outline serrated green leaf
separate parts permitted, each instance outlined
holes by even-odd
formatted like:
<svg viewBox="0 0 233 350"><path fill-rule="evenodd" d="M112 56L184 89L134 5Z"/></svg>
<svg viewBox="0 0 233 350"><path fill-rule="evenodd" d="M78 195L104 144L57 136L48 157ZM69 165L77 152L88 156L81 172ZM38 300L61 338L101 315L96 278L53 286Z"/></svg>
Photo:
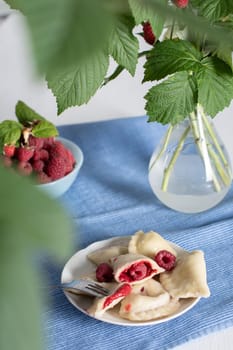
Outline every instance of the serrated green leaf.
<svg viewBox="0 0 233 350"><path fill-rule="evenodd" d="M216 21L221 18L226 16L231 13L232 13L233 9L233 4L232 0L211 0L207 1L199 0L191 0L191 4L195 7L198 8L199 13L204 17L212 21Z"/></svg>
<svg viewBox="0 0 233 350"><path fill-rule="evenodd" d="M47 75L48 86L52 91L56 97L58 109L58 114L62 113L66 108L73 106L79 106L83 104L88 102L100 86L103 81L107 71L109 63L109 58L105 53L101 52L95 55L91 55L84 61L80 62L72 69L55 74Z"/></svg>
<svg viewBox="0 0 233 350"><path fill-rule="evenodd" d="M109 52L118 64L126 68L133 77L135 73L138 57L138 52L139 46L138 41L132 32L134 26L134 22L132 18L128 16L119 16L116 22L114 29L110 38L109 48Z"/></svg>
<svg viewBox="0 0 233 350"><path fill-rule="evenodd" d="M229 47L225 47L224 45L220 45L216 51L216 54L219 59L223 61L233 70L233 59L232 52Z"/></svg>
<svg viewBox="0 0 233 350"><path fill-rule="evenodd" d="M229 105L233 97L233 75L232 71L228 65L216 57L208 57L202 60L202 65L196 74L197 78L198 90L198 101L203 107L206 113L213 117L219 112Z"/></svg>
<svg viewBox="0 0 233 350"><path fill-rule="evenodd" d="M0 146L1 150L4 144L10 145L14 145L17 144L20 139L21 136L22 126L19 122L11 120L4 120L4 121L0 123Z"/></svg>
<svg viewBox="0 0 233 350"><path fill-rule="evenodd" d="M164 17L160 14L162 13L156 13L156 10L153 10L153 9L150 4L144 2L146 1L142 0L129 0L129 4L131 8L136 24L140 24L145 21L149 21L152 27L154 33L157 38L161 35L163 28L165 19L165 15ZM166 0L159 0L159 2L165 6L166 2Z"/></svg>
<svg viewBox="0 0 233 350"><path fill-rule="evenodd" d="M170 124L175 124L181 121L191 113L195 108L197 101L197 89L196 82L193 76L188 74L187 72L178 72L161 83L151 88L145 97L147 101L146 106L146 110L149 117L149 122L159 122L163 124L172 123Z"/></svg>
<svg viewBox="0 0 233 350"><path fill-rule="evenodd" d="M58 135L59 134L57 128L51 122L44 120L42 121L41 121L32 128L32 135L36 137L42 138L53 137Z"/></svg>
<svg viewBox="0 0 233 350"><path fill-rule="evenodd" d="M15 112L18 119L20 123L26 126L30 125L34 122L40 120L45 120L45 118L40 115L22 101L18 101L16 105Z"/></svg>
<svg viewBox="0 0 233 350"><path fill-rule="evenodd" d="M198 68L202 56L200 52L188 41L184 40L175 39L173 40L165 40L165 41L156 43L155 47L151 50L147 57L147 60L144 66L145 68L145 72L144 81L150 81L159 80L167 76L176 72L183 71L194 71Z"/></svg>
<svg viewBox="0 0 233 350"><path fill-rule="evenodd" d="M216 49L211 51L215 52L218 57L219 58L229 65L231 69L233 68L232 59L233 59L232 54L233 47L233 43L232 41L232 45L227 45L221 41L215 45ZM224 29L225 30L227 35L231 35L232 39L233 37L233 15L230 15L222 21L218 22L217 22L214 24L216 28Z"/></svg>

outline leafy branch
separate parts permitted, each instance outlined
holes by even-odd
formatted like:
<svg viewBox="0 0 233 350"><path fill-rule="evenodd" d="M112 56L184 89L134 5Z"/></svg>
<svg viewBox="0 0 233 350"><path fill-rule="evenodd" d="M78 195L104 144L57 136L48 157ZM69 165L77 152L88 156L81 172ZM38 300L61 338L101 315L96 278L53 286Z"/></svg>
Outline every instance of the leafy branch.
<svg viewBox="0 0 233 350"><path fill-rule="evenodd" d="M125 69L134 77L137 66L140 48L135 28L148 20L157 39L148 56L144 81L156 81L160 78L155 66L159 61L161 67L173 67L164 77L182 71L195 73L199 102L203 104L205 111L213 116L228 105L233 96L231 87L233 35L232 2L228 0L217 0L205 1L205 6L202 0L190 0L187 8L181 10L167 0L120 0L116 2L112 0L63 1L45 0L29 2L25 0L5 0L11 7L20 10L24 15L28 24L38 69L41 73L45 73L48 85L57 99L58 115L71 106L79 106L88 102L98 89L114 79ZM224 98L218 105L212 106L211 99L207 94L207 90L214 81L215 87L213 91L214 97L219 97L216 89L218 84L224 91ZM168 42L164 41L164 47L158 39L167 29L171 39L175 37L186 40L182 43ZM109 58L113 58L118 65L115 72L109 74ZM150 113L151 108L147 101L146 108L151 120L157 120ZM170 50L165 55L165 45L170 46ZM159 53L161 48L160 57L152 57L155 52ZM186 53L186 49L189 56L182 59L182 55ZM209 62L204 62L204 57L209 58ZM177 59L180 63L176 67ZM182 113L189 113L183 109ZM224 83L226 77L228 83Z"/></svg>

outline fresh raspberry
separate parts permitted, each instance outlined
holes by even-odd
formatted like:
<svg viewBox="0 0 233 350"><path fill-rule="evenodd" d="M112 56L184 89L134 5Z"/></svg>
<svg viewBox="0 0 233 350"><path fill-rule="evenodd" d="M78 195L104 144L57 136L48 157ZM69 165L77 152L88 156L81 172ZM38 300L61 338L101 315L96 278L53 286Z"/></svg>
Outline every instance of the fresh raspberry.
<svg viewBox="0 0 233 350"><path fill-rule="evenodd" d="M43 148L46 149L50 147L53 143L55 139L53 138L55 137L50 137L42 139L44 140L44 144Z"/></svg>
<svg viewBox="0 0 233 350"><path fill-rule="evenodd" d="M129 274L130 272L131 279L135 281L143 279L146 275L147 277L147 266L143 263L139 263L134 265L130 268Z"/></svg>
<svg viewBox="0 0 233 350"><path fill-rule="evenodd" d="M50 147L48 151L49 151L49 153L50 157L57 156L63 156L61 157L65 158L67 157L66 150L65 146L59 141L57 139Z"/></svg>
<svg viewBox="0 0 233 350"><path fill-rule="evenodd" d="M39 184L43 184L48 183L52 181L51 178L44 172L42 171L38 173L37 176L37 180Z"/></svg>
<svg viewBox="0 0 233 350"><path fill-rule="evenodd" d="M73 165L68 158L64 158L66 165L66 172L65 173L66 175L70 173L73 169Z"/></svg>
<svg viewBox="0 0 233 350"><path fill-rule="evenodd" d="M25 162L29 161L32 157L34 153L34 149L32 148L22 147L18 147L20 148L16 148L16 152L15 152L16 154L15 155L17 159L21 162Z"/></svg>
<svg viewBox="0 0 233 350"><path fill-rule="evenodd" d="M10 158L14 156L15 152L15 147L16 149L15 145L4 145L3 150L4 155Z"/></svg>
<svg viewBox="0 0 233 350"><path fill-rule="evenodd" d="M175 265L176 259L176 258L173 254L166 250L160 250L156 255L154 259L158 265L168 271L172 270Z"/></svg>
<svg viewBox="0 0 233 350"><path fill-rule="evenodd" d="M143 25L143 36L145 40L145 41L151 45L155 44L156 38L154 34L151 26L149 22L144 22Z"/></svg>
<svg viewBox="0 0 233 350"><path fill-rule="evenodd" d="M113 270L111 266L109 264L105 263L100 263L102 264L99 264L96 270L96 279L100 282L111 282L113 279Z"/></svg>
<svg viewBox="0 0 233 350"><path fill-rule="evenodd" d="M19 161L21 162L18 162L17 168L20 174L27 176L29 176L32 172L33 168L32 170L32 166L29 162L23 161Z"/></svg>
<svg viewBox="0 0 233 350"><path fill-rule="evenodd" d="M42 171L44 167L44 163L43 160L39 159L38 160L34 160L31 162L33 170L36 172L40 172Z"/></svg>
<svg viewBox="0 0 233 350"><path fill-rule="evenodd" d="M43 148L41 149L37 149L34 151L33 160L40 160L47 161L49 158L49 154L47 150Z"/></svg>
<svg viewBox="0 0 233 350"><path fill-rule="evenodd" d="M44 139L42 138L36 137L32 135L30 135L28 140L28 144L30 147L34 147L35 149L39 149L43 148L44 143Z"/></svg>
<svg viewBox="0 0 233 350"><path fill-rule="evenodd" d="M173 3L179 8L184 8L188 6L189 0L172 0Z"/></svg>
<svg viewBox="0 0 233 350"><path fill-rule="evenodd" d="M66 163L64 158L58 156L54 156L50 158L46 165L44 170L47 175L53 180L56 180L61 178L65 176L66 170Z"/></svg>
<svg viewBox="0 0 233 350"><path fill-rule="evenodd" d="M74 168L75 163L75 159L72 153L69 149L66 149L66 157L64 158L66 163L66 174L69 174Z"/></svg>
<svg viewBox="0 0 233 350"><path fill-rule="evenodd" d="M67 156L70 161L70 163L74 166L76 161L74 156L72 152L71 153L70 149L67 148L66 151Z"/></svg>
<svg viewBox="0 0 233 350"><path fill-rule="evenodd" d="M5 155L0 155L0 160L5 167L11 167L13 163L12 159L9 157Z"/></svg>

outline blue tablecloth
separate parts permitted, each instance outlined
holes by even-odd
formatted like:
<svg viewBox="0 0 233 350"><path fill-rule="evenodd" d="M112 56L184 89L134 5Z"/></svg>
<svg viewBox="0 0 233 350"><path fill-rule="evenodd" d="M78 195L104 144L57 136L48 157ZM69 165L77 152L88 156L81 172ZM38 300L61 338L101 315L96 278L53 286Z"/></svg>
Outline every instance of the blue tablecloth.
<svg viewBox="0 0 233 350"><path fill-rule="evenodd" d="M100 350L140 349L149 350L154 349L165 350L214 331L233 325L233 270L232 266L233 248L233 189L228 193L223 202L213 209L200 214L182 214L165 207L153 194L148 182L147 171L149 159L165 128L155 123L146 123L147 117L132 118L59 127L60 135L73 141L80 146L84 154L84 163L77 180L66 194L59 199L71 214L75 224L74 250L85 247L92 242L116 236L129 235L140 229L158 231L166 238L189 250L202 249L205 253L211 297L200 301L194 308L182 316L171 321L154 326L138 327L124 327L105 323L86 316L72 306L60 290L52 291L52 304L45 313L45 324L49 350L88 350L94 348ZM47 265L46 269L52 284L59 282L62 266Z"/></svg>

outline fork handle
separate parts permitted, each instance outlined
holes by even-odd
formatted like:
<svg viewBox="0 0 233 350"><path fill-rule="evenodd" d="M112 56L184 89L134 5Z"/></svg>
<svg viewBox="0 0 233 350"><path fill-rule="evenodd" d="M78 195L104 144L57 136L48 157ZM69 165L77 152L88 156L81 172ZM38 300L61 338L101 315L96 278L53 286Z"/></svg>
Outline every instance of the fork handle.
<svg viewBox="0 0 233 350"><path fill-rule="evenodd" d="M72 280L72 281L64 283L61 283L61 287L64 288L74 288L77 283L75 280Z"/></svg>

